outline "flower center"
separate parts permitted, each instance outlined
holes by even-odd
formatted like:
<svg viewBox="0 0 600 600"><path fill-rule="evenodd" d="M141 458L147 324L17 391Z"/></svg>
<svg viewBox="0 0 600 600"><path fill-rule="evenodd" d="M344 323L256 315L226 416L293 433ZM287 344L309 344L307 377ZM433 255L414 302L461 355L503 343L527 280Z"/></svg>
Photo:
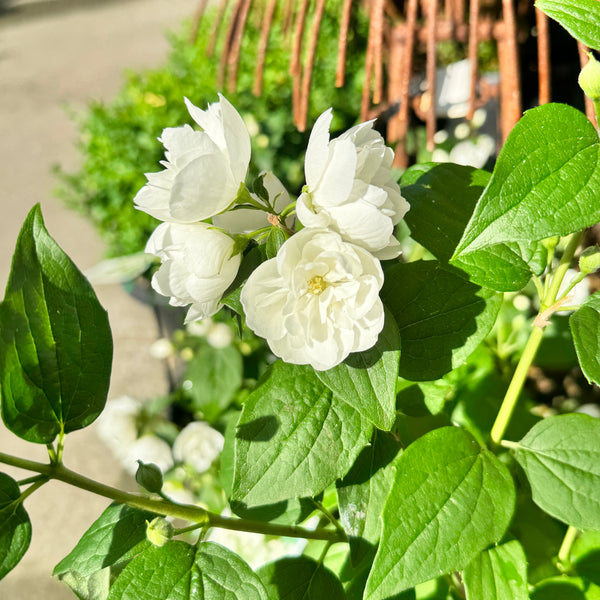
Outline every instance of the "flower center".
<svg viewBox="0 0 600 600"><path fill-rule="evenodd" d="M327 283L322 276L316 275L308 281L308 292L314 295L317 295L323 292L327 288Z"/></svg>

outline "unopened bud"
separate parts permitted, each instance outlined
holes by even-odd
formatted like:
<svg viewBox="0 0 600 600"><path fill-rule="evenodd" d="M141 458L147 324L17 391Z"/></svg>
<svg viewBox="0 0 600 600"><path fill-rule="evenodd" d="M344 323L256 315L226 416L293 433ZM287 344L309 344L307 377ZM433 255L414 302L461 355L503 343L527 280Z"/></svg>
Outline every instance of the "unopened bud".
<svg viewBox="0 0 600 600"><path fill-rule="evenodd" d="M152 493L158 493L161 491L163 484L163 477L160 469L155 463L145 463L138 459L138 468L135 475L136 481L143 488Z"/></svg>
<svg viewBox="0 0 600 600"><path fill-rule="evenodd" d="M161 547L173 536L174 528L164 517L156 517L151 522L147 522L146 537L153 545Z"/></svg>
<svg viewBox="0 0 600 600"><path fill-rule="evenodd" d="M587 97L594 101L600 101L600 63L595 58L592 53L588 53L589 59L587 63L580 72L578 80L579 85Z"/></svg>
<svg viewBox="0 0 600 600"><path fill-rule="evenodd" d="M579 268L582 273L589 274L594 272L600 268L600 248L596 246L585 248L579 259Z"/></svg>

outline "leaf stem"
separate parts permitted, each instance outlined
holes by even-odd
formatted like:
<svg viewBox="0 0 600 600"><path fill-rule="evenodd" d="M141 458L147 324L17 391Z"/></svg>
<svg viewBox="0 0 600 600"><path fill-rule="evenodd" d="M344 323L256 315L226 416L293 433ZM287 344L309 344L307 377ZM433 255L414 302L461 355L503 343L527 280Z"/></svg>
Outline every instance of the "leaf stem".
<svg viewBox="0 0 600 600"><path fill-rule="evenodd" d="M48 482L49 478L45 476L39 479L29 487L21 493L19 500L20 503L24 503L25 499L46 483Z"/></svg>
<svg viewBox="0 0 600 600"><path fill-rule="evenodd" d="M568 564L570 558L570 554L572 546L577 536L578 531L575 527L569 526L565 535L562 543L558 553L558 559L559 563L563 564Z"/></svg>
<svg viewBox="0 0 600 600"><path fill-rule="evenodd" d="M83 476L67 468L62 464L51 463L47 464L32 461L0 452L0 463L39 473L50 479L54 479L124 504L165 516L171 516L204 526L259 533L266 535L293 537L334 542L346 542L347 538L343 532L324 529L310 530L296 526L286 526L250 520L225 517L210 512L197 506L177 504L169 501L152 499L144 496L125 492ZM25 491L21 497L25 497L42 485L47 480L40 480Z"/></svg>
<svg viewBox="0 0 600 600"><path fill-rule="evenodd" d="M541 299L540 311L513 376L491 431L491 441L496 445L500 444L509 424L526 379L527 374L542 340L545 326L547 319L555 309L560 308L561 303L557 303L557 297L560 287L583 235L583 231L571 235L559 263L549 285L545 286L544 295Z"/></svg>
<svg viewBox="0 0 600 600"><path fill-rule="evenodd" d="M331 512L320 502L314 499L313 498L313 502L319 511L321 511L330 522L341 534L345 536L345 532L339 522Z"/></svg>

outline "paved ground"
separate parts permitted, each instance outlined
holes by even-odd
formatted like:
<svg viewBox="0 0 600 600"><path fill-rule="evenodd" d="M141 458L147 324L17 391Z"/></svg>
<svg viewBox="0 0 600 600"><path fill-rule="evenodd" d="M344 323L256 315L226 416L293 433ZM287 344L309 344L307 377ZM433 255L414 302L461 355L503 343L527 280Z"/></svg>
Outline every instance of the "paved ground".
<svg viewBox="0 0 600 600"><path fill-rule="evenodd" d="M175 27L195 9L196 0L127 0L94 3L89 0L53 0L34 6L22 0L0 0L0 169L2 218L0 222L0 288L4 288L17 235L27 213L36 202L40 202L48 230L83 270L100 260L103 251L101 243L89 224L65 208L50 193L55 184L49 168L57 163L74 170L79 159L75 149L76 129L64 110L65 103L79 110L92 98L110 99L121 86L123 69L149 67L159 64L168 50L163 31ZM15 600L65 600L75 598L64 586L51 579L52 566L74 546L80 536L107 504L105 500L58 483L49 483L44 490L28 499L26 506L33 523L33 540L29 551L19 566L0 583L0 598ZM148 345L156 336L156 326L149 310L129 297L118 287L107 286L96 291L108 311L115 340L115 357L110 398L127 393L140 397L157 395L166 389L162 366L148 354ZM65 461L68 466L111 485L132 485L129 479L123 475L91 429L67 437ZM21 455L37 460L45 460L45 449L24 442L0 425L0 451Z"/></svg>

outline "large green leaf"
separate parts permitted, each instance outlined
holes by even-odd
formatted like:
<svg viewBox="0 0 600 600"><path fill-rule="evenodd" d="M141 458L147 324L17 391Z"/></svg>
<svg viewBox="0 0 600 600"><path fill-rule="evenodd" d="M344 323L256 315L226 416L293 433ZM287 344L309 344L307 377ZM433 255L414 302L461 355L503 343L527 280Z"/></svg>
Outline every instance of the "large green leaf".
<svg viewBox="0 0 600 600"><path fill-rule="evenodd" d="M180 541L170 541L160 547L152 546L132 560L119 576L111 588L108 600L268 600L267 593L259 578L242 559L222 546L209 542L200 543L195 547Z"/></svg>
<svg viewBox="0 0 600 600"><path fill-rule="evenodd" d="M29 547L32 531L30 520L20 500L21 494L18 483L5 473L0 473L0 580L17 565Z"/></svg>
<svg viewBox="0 0 600 600"><path fill-rule="evenodd" d="M112 360L112 341L107 315L99 303L91 286L73 263L49 235L44 226L38 205L28 215L18 239L4 301L0 306L0 383L2 394L2 419L12 432L31 442L50 443L61 431L68 432L87 426L100 414L106 401Z"/></svg>
<svg viewBox="0 0 600 600"><path fill-rule="evenodd" d="M378 428L385 430L390 430L395 420L396 391L400 354L400 340L397 327L393 317L387 312L384 329L380 334L377 343L367 351L350 355L344 362L329 370L316 372L319 379L340 398L358 411Z"/></svg>
<svg viewBox="0 0 600 600"><path fill-rule="evenodd" d="M344 600L346 597L341 583L331 571L312 559L304 556L292 558L284 558L263 566L258 570L258 574L266 588L271 600Z"/></svg>
<svg viewBox="0 0 600 600"><path fill-rule="evenodd" d="M59 579L63 584L67 585L80 600L106 600L108 596L110 587L111 569L107 567L90 575L82 576L75 572L71 571L66 572L59 575Z"/></svg>
<svg viewBox="0 0 600 600"><path fill-rule="evenodd" d="M521 545L518 541L514 540L504 544L493 547L481 553L463 570L462 577L465 588L467 600L529 600L527 576L527 559Z"/></svg>
<svg viewBox="0 0 600 600"><path fill-rule="evenodd" d="M563 104L548 104L529 110L513 129L500 153L490 183L480 199L453 257L463 261L474 251L504 243L515 242L528 243L554 236L566 235L583 229L600 221L600 204L597 200L597 190L600 183L600 170L598 166L598 152L600 145L597 132L585 115L573 108Z"/></svg>
<svg viewBox="0 0 600 600"><path fill-rule="evenodd" d="M472 167L446 163L441 164L429 163L411 168L402 176L403 194L412 206L405 219L411 230L411 236L441 261L447 262L451 259L477 204L491 177L489 173ZM518 291L526 285L533 273L538 274L545 265L545 260L540 264L540 250L537 244L510 243L498 245L471 253L453 264L467 273L471 282L500 291Z"/></svg>
<svg viewBox="0 0 600 600"><path fill-rule="evenodd" d="M385 280L381 295L384 303L393 315L398 326L402 348L399 373L402 377L413 381L434 380L462 364L489 332L493 326L502 302L502 295L480 287L464 279L458 270L435 261L419 261L406 264L398 263L386 269Z"/></svg>
<svg viewBox="0 0 600 600"><path fill-rule="evenodd" d="M337 482L338 505L342 524L349 538L352 561L353 565L358 565L367 556L373 557L379 540L381 527L380 517L394 478L396 464L402 447L392 435L376 430L371 444L364 448L352 468L343 480Z"/></svg>
<svg viewBox="0 0 600 600"><path fill-rule="evenodd" d="M581 368L587 380L600 385L600 293L596 293L588 298L585 302L570 318L569 323L573 338L574 345Z"/></svg>
<svg viewBox="0 0 600 600"><path fill-rule="evenodd" d="M87 576L119 561L141 542L146 539L146 522L157 516L149 512L129 507L124 505L111 504L84 534L72 551L55 566L53 575L60 575L69 571L75 572L80 576Z"/></svg>
<svg viewBox="0 0 600 600"><path fill-rule="evenodd" d="M383 526L380 544L367 585L365 597L374 600L387 599L393 594L452 571L464 568L484 549L502 538L513 514L515 499L514 483L508 470L491 452L481 447L469 433L457 427L444 427L430 432L411 444L399 458L394 482L386 503L382 517Z"/></svg>
<svg viewBox="0 0 600 600"><path fill-rule="evenodd" d="M600 50L600 7L596 0L537 0L536 6L546 14L557 21L575 38L591 48Z"/></svg>
<svg viewBox="0 0 600 600"><path fill-rule="evenodd" d="M583 414L568 414L548 418L541 421L534 426L521 441L514 445L516 458L523 468L531 485L533 501L550 515L581 530L600 530L600 420Z"/></svg>
<svg viewBox="0 0 600 600"><path fill-rule="evenodd" d="M291 498L298 498L316 495L348 472L360 451L368 442L373 426L362 417L359 412L337 397L318 378L312 368L287 364L279 360L274 364L268 377L250 396L245 402L236 433L232 499L251 505L270 504Z"/></svg>

